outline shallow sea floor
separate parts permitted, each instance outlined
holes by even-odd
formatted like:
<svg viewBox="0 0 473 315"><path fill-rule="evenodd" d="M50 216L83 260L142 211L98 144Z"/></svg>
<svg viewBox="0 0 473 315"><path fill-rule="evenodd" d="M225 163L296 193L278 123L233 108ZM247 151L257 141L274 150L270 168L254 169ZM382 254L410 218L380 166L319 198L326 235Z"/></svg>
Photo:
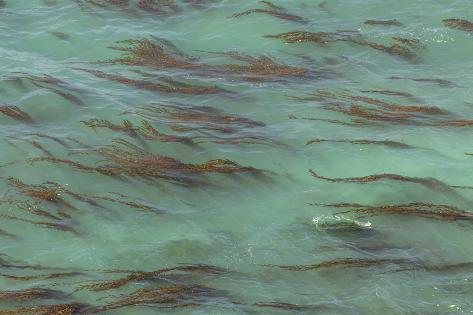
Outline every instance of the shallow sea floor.
<svg viewBox="0 0 473 315"><path fill-rule="evenodd" d="M473 173L473 74L473 24L458 19L471 19L471 1L410 1L350 0L304 1L154 0L0 0L0 188L0 314L452 314L473 312Z"/></svg>

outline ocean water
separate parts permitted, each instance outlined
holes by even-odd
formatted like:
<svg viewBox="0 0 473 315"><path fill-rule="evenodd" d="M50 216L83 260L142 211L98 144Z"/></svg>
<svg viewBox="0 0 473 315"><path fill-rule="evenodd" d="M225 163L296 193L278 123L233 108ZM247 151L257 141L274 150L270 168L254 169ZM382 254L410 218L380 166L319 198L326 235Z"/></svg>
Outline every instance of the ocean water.
<svg viewBox="0 0 473 315"><path fill-rule="evenodd" d="M465 27L450 27L443 19L471 19L471 1L407 1L351 0L258 2L218 0L176 1L137 1L5 0L0 11L1 179L0 222L0 314L395 314L456 314L473 312L473 229L471 225L473 152L472 33ZM325 33L288 43L282 38L265 37L295 31ZM365 20L394 20L398 22L370 25ZM234 14L259 8L239 17Z"/></svg>

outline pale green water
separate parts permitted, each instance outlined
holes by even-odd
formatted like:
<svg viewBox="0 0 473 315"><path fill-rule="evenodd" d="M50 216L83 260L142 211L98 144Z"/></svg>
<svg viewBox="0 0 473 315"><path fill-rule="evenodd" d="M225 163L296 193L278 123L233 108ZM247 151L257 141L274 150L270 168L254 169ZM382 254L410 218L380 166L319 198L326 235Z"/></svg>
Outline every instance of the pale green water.
<svg viewBox="0 0 473 315"><path fill-rule="evenodd" d="M369 183L336 183L311 177L309 169L329 178L357 177L385 173L436 179L450 185L473 186L471 173L473 145L472 127L432 126L429 122L473 118L472 33L443 26L443 18L471 18L471 1L422 1L330 0L321 8L318 2L280 0L276 3L309 22L299 23L261 14L230 18L235 13L265 6L257 1L205 1L201 7L177 2L181 10L162 16L137 10L131 12L93 6L81 9L74 1L7 0L0 11L1 103L15 105L35 119L33 125L1 115L2 213L1 229L16 236L0 235L5 262L1 265L0 290L13 290L40 287L71 293L66 297L19 302L11 298L0 298L2 310L25 306L76 302L99 306L114 303L121 294L129 294L141 288L157 288L171 284L196 284L221 290L217 296L186 301L201 304L187 308L163 309L176 303L147 304L102 312L112 314L292 314L452 314L473 312L472 265L440 269L449 264L473 262L473 227L468 223L407 216L384 215L358 219L361 223L371 222L371 230L341 232L327 227L319 222L338 222L332 214L345 210L312 204L356 203L370 205L406 204L416 202L455 206L465 210L472 209L473 190L431 186L387 179ZM269 138L273 145L201 143L197 146L132 138L119 131L85 126L81 121L98 118L118 124L126 118L139 127L142 118L132 112L153 103L168 104L173 102L194 106L208 106L265 123L265 127L247 128L238 133ZM190 187L126 176L126 180L43 161L31 163L30 159L47 155L30 142L35 141L55 157L72 160L95 167L101 158L70 138L97 148L111 144L113 139L123 138L156 154L170 156L187 163L202 163L214 159L229 159L243 165L267 170L265 177L249 173L195 175L204 183ZM254 56L267 55L277 62L332 74L280 78L285 81L246 81L222 72L203 76L192 70L87 63L117 58L123 53L107 48L119 40L148 38L153 36L169 40L181 50L207 64L229 64L237 61L207 52L233 51ZM314 120L288 119L292 116L352 121L350 116L322 108L328 104L313 100L299 101L289 96L305 97L319 89L365 96L406 105L431 105L449 112L443 115L412 114L425 125L367 120L370 126L349 126ZM291 31L332 32L339 30L358 30L360 39L387 44L392 36L418 39L424 45L408 60L350 42L285 44L283 40L262 37ZM150 91L92 76L73 67L92 69L139 79L135 70L168 75L182 82L219 87L234 92L231 96L223 94L195 95ZM97 206L60 194L74 207L24 196L7 178L15 177L30 185L56 181L79 195L113 197L162 209L162 214L96 199ZM95 280L120 279L129 273L103 273L109 269L152 271L181 264L211 264L228 270L218 274L193 273L130 282L119 288L96 292L80 286ZM410 263L294 271L266 265L310 265L337 258L404 259ZM49 75L65 81L59 87L79 97L81 106L24 78L21 84L11 80L12 76ZM385 146L327 142L305 145L310 138L400 141L413 147L408 149ZM63 209L71 218L58 220L24 212L12 200L39 202L38 207L53 213ZM197 132L172 131L169 121L162 117L149 120L158 130L174 135L198 136ZM12 219L12 216L35 221L67 224L77 230L76 234ZM297 310L258 307L253 304L273 302L318 306ZM10 276L44 275L73 271L82 273L73 277L14 279ZM367 19L387 20L397 18L403 26L373 26L362 24ZM405 80L392 80L390 76L450 80L451 85ZM364 90L394 90L414 95L409 98L368 93ZM41 132L67 142L67 146L33 134ZM353 101L344 102L343 107L355 103L365 107L389 110ZM233 135L214 131L206 131L223 138ZM68 38L56 37L50 32L63 32ZM125 194L130 198L120 198L110 192ZM49 267L36 270L31 265Z"/></svg>

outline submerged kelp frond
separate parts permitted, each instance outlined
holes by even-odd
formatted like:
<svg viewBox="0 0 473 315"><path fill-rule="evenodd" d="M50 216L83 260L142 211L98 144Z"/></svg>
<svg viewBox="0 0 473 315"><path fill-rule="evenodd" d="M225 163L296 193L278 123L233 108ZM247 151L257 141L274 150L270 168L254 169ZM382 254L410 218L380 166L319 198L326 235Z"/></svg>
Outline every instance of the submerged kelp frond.
<svg viewBox="0 0 473 315"><path fill-rule="evenodd" d="M214 76L219 75L235 79L240 79L252 81L273 80L277 78L286 76L307 77L309 74L309 70L301 67L292 66L276 62L267 56L261 56L255 57L240 53L232 52L210 52L210 53L227 57L242 62L239 64L226 64L212 65L199 62L196 58L186 55L179 51L173 44L159 38L159 44L146 39L136 40L132 39L118 42L129 46L121 47L110 47L113 49L127 52L124 57L106 61L103 63L139 66L146 66L161 69L172 69L193 70L196 75L209 75ZM109 79L127 84L147 86L145 81L132 80L119 76L106 74L102 72L96 72L93 74ZM193 91L199 88L198 86L183 86L182 83L171 82L167 79L168 88L171 92L180 90L185 91ZM219 92L223 92L221 89L213 87L200 87L200 93ZM148 87L157 89L153 82Z"/></svg>
<svg viewBox="0 0 473 315"><path fill-rule="evenodd" d="M120 296L116 301L108 305L96 309L101 312L125 307L145 305L150 306L154 306L160 308L181 308L201 305L209 300L223 296L221 292L209 287L198 285L183 285L178 284L174 285L169 285L156 288L149 288L139 289L132 293Z"/></svg>
<svg viewBox="0 0 473 315"><path fill-rule="evenodd" d="M127 206L133 209L144 211L146 211L153 212L159 214L164 213L166 212L162 210L155 207L151 206L135 201L130 201L120 200L120 199L107 196L94 196L95 199L104 200L109 202L116 203ZM122 198L130 199L130 197L122 194L116 193L110 193L116 195Z"/></svg>
<svg viewBox="0 0 473 315"><path fill-rule="evenodd" d="M85 10L90 10L90 8L97 7L103 9L115 9L125 11L129 11L132 13L136 13L135 10L140 10L144 12L152 13L158 15L167 15L181 11L179 7L174 0L138 0L134 1L126 0L74 0L79 6L81 8Z"/></svg>
<svg viewBox="0 0 473 315"><path fill-rule="evenodd" d="M300 23L306 23L307 21L303 18L299 16L290 13L284 8L276 5L268 1L260 1L267 9L252 9L239 13L232 15L232 17L236 18L253 14L265 14L273 16L280 19L292 21Z"/></svg>
<svg viewBox="0 0 473 315"><path fill-rule="evenodd" d="M253 305L262 308L273 308L286 310L291 311L308 311L313 310L313 311L326 309L328 306L323 304L317 305L292 304L290 303L272 301L270 302L262 302L256 303Z"/></svg>
<svg viewBox="0 0 473 315"><path fill-rule="evenodd" d="M365 259L363 258L341 258L310 265L265 265L271 267L276 267L282 269L294 271L306 271L319 269L326 268L331 268L340 267L344 268L365 267L376 266L397 265L404 265L412 262L406 259L380 258Z"/></svg>
<svg viewBox="0 0 473 315"><path fill-rule="evenodd" d="M73 69L90 73L97 77L132 86L142 89L167 93L178 93L194 95L225 93L231 93L216 86L211 86L193 85L181 82L174 81L172 78L163 78L161 82L154 82L141 79L132 79L120 75L107 73L97 70L92 70L80 68L75 68Z"/></svg>
<svg viewBox="0 0 473 315"><path fill-rule="evenodd" d="M443 24L447 27L455 29L459 29L465 31L472 32L473 30L473 22L471 22L467 20L463 19L452 18L448 19L444 19L443 21Z"/></svg>
<svg viewBox="0 0 473 315"><path fill-rule="evenodd" d="M124 57L106 61L106 63L115 64L123 64L137 66L148 66L161 69L162 68L193 69L201 67L201 66L194 57L187 56L180 52L176 52L174 48L166 45L166 41L161 41L161 44L155 43L150 40L146 39L137 40L133 39L121 41L117 43L128 45L124 47L109 47L113 49L126 52Z"/></svg>
<svg viewBox="0 0 473 315"><path fill-rule="evenodd" d="M182 162L172 157L159 155L146 150L122 139L117 141L113 144L99 149L93 149L91 153L94 153L106 159L100 166L90 166L70 160L53 157L41 157L30 159L31 162L46 161L53 163L69 165L77 169L89 172L96 172L104 175L113 176L124 175L134 177L140 177L144 179L162 179L177 184L187 185L196 181L189 176L210 173L233 174L246 174L260 175L266 172L252 167L242 166L235 162L229 160L223 159L210 160L201 164L191 164Z"/></svg>
<svg viewBox="0 0 473 315"><path fill-rule="evenodd" d="M326 32L319 32L295 31L273 35L266 35L263 37L270 38L275 38L284 39L286 43L307 42L314 42L320 44L325 44L333 42L342 41L346 41L350 39L354 35L358 33L354 31L348 31Z"/></svg>
<svg viewBox="0 0 473 315"><path fill-rule="evenodd" d="M18 290L4 291L0 291L0 300L28 301L32 300L47 299L64 299L67 295L66 293L59 291L50 289L42 288L27 288L29 289Z"/></svg>
<svg viewBox="0 0 473 315"><path fill-rule="evenodd" d="M311 169L309 171L312 176L316 178L332 182L353 183L363 183L374 182L382 180L390 180L406 182L418 184L428 187L428 188L440 190L449 191L451 186L444 183L436 179L432 178L411 177L394 174L387 173L371 175L361 177L337 178L330 178L322 176L318 174Z"/></svg>
<svg viewBox="0 0 473 315"><path fill-rule="evenodd" d="M394 76L392 76L388 78L394 80L408 80L416 82L425 83L431 83L444 87L452 87L457 86L456 84L448 80L435 78L434 79L430 78L413 78Z"/></svg>
<svg viewBox="0 0 473 315"><path fill-rule="evenodd" d="M128 283L144 281L152 281L161 278L165 278L165 276L171 272L179 271L182 272L197 272L209 274L219 274L227 272L227 270L222 268L210 265L200 264L196 264L192 265L183 265L171 267L149 272L143 271L135 271L124 277L115 280L111 280L99 281L91 284L83 285L82 288L87 289L93 291L103 291L115 289L122 287L128 284Z"/></svg>
<svg viewBox="0 0 473 315"><path fill-rule="evenodd" d="M62 272L60 273L45 274L35 275L27 275L19 276L0 273L0 276L3 277L14 280L22 281L41 280L48 280L55 279L72 277L81 276L84 274L80 272Z"/></svg>
<svg viewBox="0 0 473 315"><path fill-rule="evenodd" d="M369 25L375 25L392 26L402 26L402 23L400 22L396 19L392 19L390 20L366 20L364 23L364 24Z"/></svg>
<svg viewBox="0 0 473 315"><path fill-rule="evenodd" d="M76 303L72 304L61 304L45 305L41 305L21 307L16 309L6 310L0 310L0 315L72 315L87 314L86 310L91 306L85 304Z"/></svg>
<svg viewBox="0 0 473 315"><path fill-rule="evenodd" d="M139 115L146 118L159 119L167 119L175 126L189 126L189 127L198 125L201 128L205 129L231 133L241 129L257 127L265 127L264 123L236 115L228 114L221 110L214 107L206 106L190 106L166 104L167 105L153 104L152 105L141 109L136 112Z"/></svg>
<svg viewBox="0 0 473 315"><path fill-rule="evenodd" d="M93 201L74 192L65 188L57 182L49 181L39 185L33 185L27 184L16 178L10 177L8 180L10 186L14 187L22 194L28 197L41 200L50 202L65 206L71 209L77 209L62 197L63 194L68 195L79 201L86 202L95 205ZM46 157L53 159L55 158L51 156Z"/></svg>
<svg viewBox="0 0 473 315"><path fill-rule="evenodd" d="M274 80L283 77L306 77L311 75L310 71L306 68L288 65L283 63L279 63L270 58L269 56L263 55L255 57L241 53L235 52L208 52L213 54L227 57L242 62L238 64L223 64L215 66L215 71L231 78L237 78L249 81L257 81Z"/></svg>
<svg viewBox="0 0 473 315"><path fill-rule="evenodd" d="M79 90L72 87L65 81L56 77L47 74L35 75L27 73L20 72L17 76L11 77L10 79L18 80L24 87L23 81L25 80L29 82L34 86L44 89L48 90L70 102L81 106L85 105L79 97L74 94Z"/></svg>
<svg viewBox="0 0 473 315"><path fill-rule="evenodd" d="M338 213L336 214L352 213L357 215L357 218L363 218L367 216L392 215L398 215L415 216L439 220L452 221L473 221L473 213L461 209L453 206L418 202L412 202L414 203L391 205L373 206L359 205L343 204L328 204L322 206L341 208L339 207L354 208L350 210Z"/></svg>
<svg viewBox="0 0 473 315"><path fill-rule="evenodd" d="M194 145L195 143L192 138L188 137L183 137L175 135L169 135L159 131L155 128L148 122L144 120L142 122L142 126L136 128L131 121L127 120L123 120L122 125L115 124L106 120L100 119L91 119L87 121L82 121L85 125L94 129L97 128L107 128L113 131L123 132L129 136L133 138L139 138L141 137L147 140L156 140L164 142L178 142L190 145Z"/></svg>
<svg viewBox="0 0 473 315"><path fill-rule="evenodd" d="M74 228L71 225L63 223L57 223L42 221L36 221L32 220L4 214L0 214L0 217L7 219L28 223L48 229L50 229L65 232L71 232L71 233L76 235L80 235L80 233Z"/></svg>
<svg viewBox="0 0 473 315"><path fill-rule="evenodd" d="M29 123L29 124L34 123L34 122L31 116L27 113L23 111L18 107L13 105L0 105L0 113L22 122Z"/></svg>
<svg viewBox="0 0 473 315"><path fill-rule="evenodd" d="M342 143L346 143L358 145L382 145L395 148L402 149L404 149L413 148L409 145L401 142L386 140L369 140L365 139L355 140L350 140L346 139L340 140L324 139L320 139L316 138L318 139L313 139L309 140L306 144L307 145L325 142Z"/></svg>
<svg viewBox="0 0 473 315"><path fill-rule="evenodd" d="M294 31L275 35L267 35L264 37L273 38L282 38L286 43L307 42L312 42L322 44L341 41L347 42L361 46L366 46L376 50L384 52L388 54L404 58L409 60L415 57L418 50L423 47L419 40L415 39L396 37L392 37L393 43L386 45L379 43L372 42L353 36L359 34L358 32L348 31L326 32L318 32L314 33L305 31Z"/></svg>
<svg viewBox="0 0 473 315"><path fill-rule="evenodd" d="M138 2L136 5L138 8L144 11L154 13L161 15L165 15L166 14L179 12L179 6L173 1L175 0L138 0Z"/></svg>

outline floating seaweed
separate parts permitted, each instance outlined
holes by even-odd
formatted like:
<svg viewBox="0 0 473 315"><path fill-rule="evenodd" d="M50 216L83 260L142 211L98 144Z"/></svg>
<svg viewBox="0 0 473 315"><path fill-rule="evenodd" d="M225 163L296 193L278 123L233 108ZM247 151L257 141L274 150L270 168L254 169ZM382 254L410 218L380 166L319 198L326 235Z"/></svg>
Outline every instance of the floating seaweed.
<svg viewBox="0 0 473 315"><path fill-rule="evenodd" d="M36 141L32 140L33 141L29 141L34 147L38 149L42 152L47 156L53 156L53 154L42 146L41 144Z"/></svg>
<svg viewBox="0 0 473 315"><path fill-rule="evenodd" d="M113 81L143 89L168 93L178 93L196 95L206 94L229 93L229 92L216 86L211 86L193 85L181 82L178 82L169 77L162 79L162 82L155 82L138 79L132 79L116 74L111 74L96 70L92 70L80 68L72 68L74 69L90 73L97 77Z"/></svg>
<svg viewBox="0 0 473 315"><path fill-rule="evenodd" d="M173 0L139 0L137 4L137 7L144 11L149 12L156 13L162 15L170 13L175 13L179 11L179 8L177 4L175 4Z"/></svg>
<svg viewBox="0 0 473 315"><path fill-rule="evenodd" d="M389 46L353 37L359 32L341 30L336 32L318 32L314 33L305 31L295 31L274 35L267 35L264 37L273 38L282 38L286 43L307 42L313 42L321 44L325 44L333 42L343 41L362 46L367 46L373 49L381 51L388 54L408 59L412 59L416 54L416 50L423 48L419 40L397 37L392 37L395 43L390 44Z"/></svg>
<svg viewBox="0 0 473 315"><path fill-rule="evenodd" d="M166 104L166 106L159 106L159 104L153 104L153 106L143 108L135 113L146 118L158 119L163 118L170 120L174 126L184 126L182 124L199 125L199 128L204 129L218 131L226 133L232 133L244 128L265 127L264 123L240 116L228 114L216 108L208 106L192 106L174 105Z"/></svg>
<svg viewBox="0 0 473 315"><path fill-rule="evenodd" d="M414 216L439 220L450 221L473 221L473 213L461 209L453 206L418 202L413 202L413 203L393 205L371 206L341 203L342 204L326 204L322 206L341 208L354 208L350 210L338 213L337 214L353 213L357 215L357 218L363 218L367 216L392 215L397 215Z"/></svg>
<svg viewBox="0 0 473 315"><path fill-rule="evenodd" d="M199 75L220 75L234 79L240 79L252 81L272 80L286 76L306 77L310 75L308 69L279 63L267 56L261 56L255 57L240 53L232 52L210 52L210 53L230 58L247 64L229 64L211 65L200 62L196 58L186 55L177 49L173 44L166 40L158 39L160 43L155 43L147 39L136 40L130 39L118 43L129 45L124 47L109 47L113 49L126 52L126 56L98 63L120 64L138 66L146 66L161 69L170 69L193 70ZM146 84L143 82L133 82L125 78L113 76L108 78L116 81L127 80L126 84ZM186 87L179 83L173 82L175 89L181 88L182 89L192 90L198 88L192 86ZM224 92L220 89L215 87L199 87L202 89L216 93ZM108 75L99 72L98 75L106 77ZM169 83L169 79L165 80Z"/></svg>
<svg viewBox="0 0 473 315"><path fill-rule="evenodd" d="M411 99L415 96L409 93L399 91L387 90L363 90L360 92L367 93L372 93L385 95L392 96L398 96L407 98Z"/></svg>
<svg viewBox="0 0 473 315"><path fill-rule="evenodd" d="M273 16L280 19L287 20L299 23L306 23L307 21L303 18L299 16L290 13L284 8L276 5L271 2L267 1L259 1L267 8L263 9L252 9L239 13L234 14L232 17L236 18L253 14L265 14Z"/></svg>
<svg viewBox="0 0 473 315"><path fill-rule="evenodd" d="M158 208L134 201L126 201L111 197L105 196L94 196L95 199L105 200L106 201L120 204L125 205L131 208L143 211L147 211L159 214L164 213L165 211L158 209ZM121 194L117 193L113 192L115 193L110 193L120 197L129 199L131 197Z"/></svg>
<svg viewBox="0 0 473 315"><path fill-rule="evenodd" d="M388 46L379 43L369 42L365 40L351 40L351 42L362 46L367 46L373 49L384 52L391 55L400 57L409 60L415 57L417 55L413 49L418 49L423 47L418 40L395 37L392 37L392 39L397 42Z"/></svg>
<svg viewBox="0 0 473 315"><path fill-rule="evenodd" d="M40 185L31 185L27 184L16 178L11 177L8 178L8 182L11 186L16 188L20 193L28 197L50 202L65 206L71 209L76 209L75 207L63 198L62 199L61 194L66 194L71 196L80 201L89 201L89 200L65 188L58 183L50 181L44 183ZM47 158L55 158L51 155L48 155Z"/></svg>
<svg viewBox="0 0 473 315"><path fill-rule="evenodd" d="M195 264L193 265L182 265L161 269L154 271L149 272L143 271L134 271L125 277L114 280L100 281L90 284L84 285L80 288L85 289L93 291L103 291L120 288L132 282L147 281L151 281L162 278L165 278L167 274L174 271L189 272L197 272L209 274L219 274L227 272L222 268L214 266L202 264Z"/></svg>
<svg viewBox="0 0 473 315"><path fill-rule="evenodd" d="M88 313L86 311L90 306L85 304L75 303L73 304L64 304L42 305L30 306L22 307L14 309L6 310L0 310L0 315L45 315L72 315Z"/></svg>
<svg viewBox="0 0 473 315"><path fill-rule="evenodd" d="M123 295L118 298L117 301L105 306L96 309L101 312L126 307L143 305L164 308L178 308L191 307L201 305L207 300L222 296L222 293L212 288L200 285L185 285L178 284L174 285L169 285L156 288L147 288L139 289L132 293Z"/></svg>
<svg viewBox="0 0 473 315"><path fill-rule="evenodd" d="M107 128L113 131L118 131L123 132L131 137L136 138L140 137L139 136L137 132L138 128L135 128L131 121L127 120L123 120L122 125L114 124L106 120L100 119L91 119L86 121L81 121L83 124L94 129L99 128Z"/></svg>
<svg viewBox="0 0 473 315"><path fill-rule="evenodd" d="M358 145L382 145L395 148L402 149L404 149L413 148L409 145L401 142L386 140L367 140L363 139L357 140L351 140L345 139L341 140L321 139L315 138L317 139L312 139L307 142L306 145L314 144L319 143L325 142L344 143L348 143Z"/></svg>
<svg viewBox="0 0 473 315"><path fill-rule="evenodd" d="M104 175L113 176L119 176L124 175L134 177L139 177L150 180L155 179L160 179L177 184L188 185L196 181L189 176L208 173L233 174L240 174L249 173L255 175L260 175L266 172L252 167L242 166L235 162L225 159L210 160L201 164L192 164L184 163L174 158L155 154L121 139L109 146L93 150L93 152L105 158L106 163L98 166L90 166L70 160L53 157L38 157L29 160L32 162L45 161L58 164L65 164L80 170L91 172L96 172Z"/></svg>
<svg viewBox="0 0 473 315"><path fill-rule="evenodd" d="M402 23L400 22L396 19L392 19L390 20L366 20L364 23L364 24L369 25L375 25L392 26L402 26Z"/></svg>
<svg viewBox="0 0 473 315"><path fill-rule="evenodd" d="M199 64L197 59L193 57L184 54L173 45L170 45L168 41L160 41L161 44L155 43L148 39L139 39L141 40L132 39L126 40L117 42L119 44L129 45L127 46L118 46L108 47L112 49L126 52L126 55L121 58L113 59L104 62L106 63L115 64L122 64L136 66L147 66L155 68L188 69L195 69L203 66Z"/></svg>
<svg viewBox="0 0 473 315"><path fill-rule="evenodd" d="M34 123L33 119L30 115L23 111L18 107L13 105L0 105L0 113L22 122L29 123L29 124Z"/></svg>
<svg viewBox="0 0 473 315"><path fill-rule="evenodd" d="M36 132L34 133L29 133L29 135L36 136L41 138L45 138L51 140L68 149L72 148L71 147L66 141L61 139L61 138L43 133L41 132Z"/></svg>
<svg viewBox="0 0 473 315"><path fill-rule="evenodd" d="M463 19L452 18L448 19L444 19L443 21L443 24L447 27L455 29L459 29L461 30L470 32L473 31L473 22L471 22L467 20Z"/></svg>
<svg viewBox="0 0 473 315"><path fill-rule="evenodd" d="M361 177L341 178L330 178L322 176L318 174L311 169L309 171L312 176L320 179L332 182L353 183L363 183L374 182L388 179L390 180L406 182L419 184L431 189L434 189L442 191L449 192L453 186L448 185L436 179L432 178L412 177L395 174L386 173L380 174L370 175Z"/></svg>
<svg viewBox="0 0 473 315"><path fill-rule="evenodd" d="M225 64L216 66L217 70L223 71L223 75L229 71L232 76L236 76L242 79L250 81L274 80L280 77L290 76L299 77L303 77L310 76L309 70L301 67L287 65L283 63L279 63L267 56L263 55L255 57L241 53L233 52L210 52L213 54L224 56L247 64Z"/></svg>
<svg viewBox="0 0 473 315"><path fill-rule="evenodd" d="M176 142L183 143L189 145L196 145L193 139L189 137L165 134L165 133L159 131L155 128L147 121L143 120L141 127L136 127L128 120L123 120L122 124L118 125L110 122L106 120L98 119L91 119L87 121L81 121L87 126L93 128L107 128L113 131L123 132L133 138L139 139L143 138L147 140L156 140L164 142Z"/></svg>
<svg viewBox="0 0 473 315"><path fill-rule="evenodd" d="M341 31L333 32L316 32L298 31L294 31L273 35L266 35L263 37L270 38L276 38L283 39L286 43L307 42L313 42L324 45L325 44L340 41L348 41L354 34L358 34L354 31L345 31Z"/></svg>
<svg viewBox="0 0 473 315"><path fill-rule="evenodd" d="M313 310L311 311L327 309L329 307L326 305L321 304L317 305L313 305L295 304L280 302L270 301L272 302L258 302L253 305L262 308L273 308L286 310L291 311L308 311Z"/></svg>
<svg viewBox="0 0 473 315"><path fill-rule="evenodd" d="M81 276L84 274L80 272L59 272L61 273L42 274L38 275L22 276L18 276L0 273L0 276L11 279L20 281L41 280L46 280L63 278Z"/></svg>
<svg viewBox="0 0 473 315"><path fill-rule="evenodd" d="M42 299L64 299L68 295L63 292L55 290L43 288L35 287L21 290L0 291L0 300L5 300L26 301Z"/></svg>
<svg viewBox="0 0 473 315"><path fill-rule="evenodd" d="M392 76L388 78L394 80L408 80L416 82L427 83L431 83L436 84L443 87L452 87L456 86L456 84L448 80L442 79L419 78L411 78L395 76Z"/></svg>
<svg viewBox="0 0 473 315"><path fill-rule="evenodd" d="M7 219L19 221L29 223L38 226L59 231L67 232L71 232L73 234L77 235L81 234L78 231L68 224L62 223L58 223L42 221L36 221L32 220L4 214L0 214L0 217Z"/></svg>
<svg viewBox="0 0 473 315"><path fill-rule="evenodd" d="M395 266L404 265L408 263L412 263L412 261L406 259L392 258L370 258L366 259L362 258L341 258L310 265L264 265L270 267L276 267L282 269L294 271L305 271L321 269L326 268L333 268L337 267L348 268L354 268L376 266L397 265Z"/></svg>

